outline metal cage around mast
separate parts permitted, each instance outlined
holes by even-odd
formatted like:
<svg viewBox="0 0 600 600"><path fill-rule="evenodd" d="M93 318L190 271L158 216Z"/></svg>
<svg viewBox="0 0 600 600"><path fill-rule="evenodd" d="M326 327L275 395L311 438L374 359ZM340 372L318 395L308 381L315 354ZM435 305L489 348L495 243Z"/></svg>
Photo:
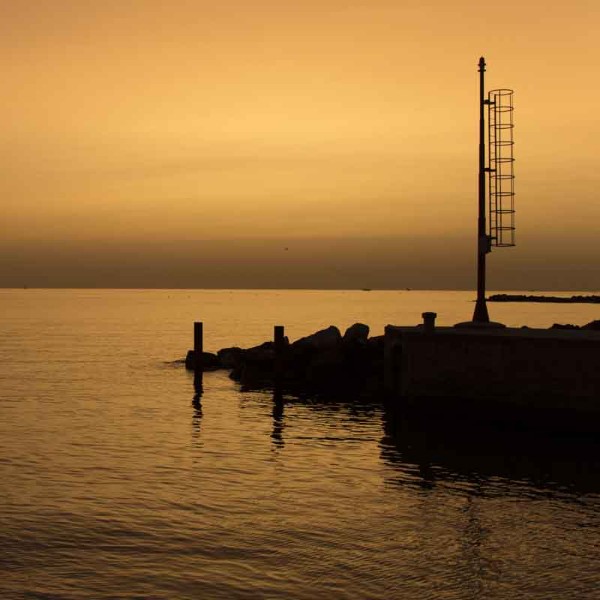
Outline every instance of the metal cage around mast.
<svg viewBox="0 0 600 600"><path fill-rule="evenodd" d="M513 116L514 112L513 97L513 91L509 89L498 89L489 91L487 100L488 110L488 142L489 146L488 163L489 234L491 245L498 247L509 247L515 245L514 162L514 140L513 135L514 127Z"/></svg>

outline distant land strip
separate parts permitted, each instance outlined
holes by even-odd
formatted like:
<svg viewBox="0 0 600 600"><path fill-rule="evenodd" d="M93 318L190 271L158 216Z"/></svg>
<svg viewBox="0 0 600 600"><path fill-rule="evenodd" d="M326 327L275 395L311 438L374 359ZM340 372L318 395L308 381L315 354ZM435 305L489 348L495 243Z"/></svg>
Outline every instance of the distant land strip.
<svg viewBox="0 0 600 600"><path fill-rule="evenodd" d="M512 294L495 294L488 297L488 301L501 302L535 302L558 303L600 303L600 296L596 295L589 295L583 296L579 295L567 297L547 296Z"/></svg>

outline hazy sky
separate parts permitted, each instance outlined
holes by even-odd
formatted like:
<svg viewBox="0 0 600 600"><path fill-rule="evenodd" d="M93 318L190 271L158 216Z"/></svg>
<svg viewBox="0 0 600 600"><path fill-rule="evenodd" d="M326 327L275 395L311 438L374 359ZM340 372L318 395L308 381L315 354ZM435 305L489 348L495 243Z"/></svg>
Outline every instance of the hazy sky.
<svg viewBox="0 0 600 600"><path fill-rule="evenodd" d="M100 2L61 0L0 0L0 68L2 84L0 286L69 285L221 287L474 287L477 182L478 85L477 62L481 54L488 62L487 88L508 87L515 89L517 248L494 251L488 261L490 288L600 289L599 183L600 106L600 4L595 0L573 0L569 2L438 0L104 0Z"/></svg>

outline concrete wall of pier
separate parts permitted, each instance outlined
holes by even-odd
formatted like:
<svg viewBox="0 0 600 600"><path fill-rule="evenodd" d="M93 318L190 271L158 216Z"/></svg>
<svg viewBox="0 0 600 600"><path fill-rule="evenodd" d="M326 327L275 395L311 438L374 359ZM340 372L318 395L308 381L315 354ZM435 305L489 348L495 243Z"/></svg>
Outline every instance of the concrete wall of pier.
<svg viewBox="0 0 600 600"><path fill-rule="evenodd" d="M474 330L449 327L438 327L429 332L420 327L403 327L387 326L385 332L385 387L394 396L414 399L423 398L462 398L480 401L494 399L517 404L528 408L541 407L567 408L600 413L600 332L562 331L523 329Z"/></svg>

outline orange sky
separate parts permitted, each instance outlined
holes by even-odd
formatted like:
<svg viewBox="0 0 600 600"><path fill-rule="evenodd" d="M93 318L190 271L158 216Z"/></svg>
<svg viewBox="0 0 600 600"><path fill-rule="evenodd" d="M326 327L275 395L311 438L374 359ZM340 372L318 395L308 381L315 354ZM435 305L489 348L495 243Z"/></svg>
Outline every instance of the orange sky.
<svg viewBox="0 0 600 600"><path fill-rule="evenodd" d="M415 262L422 251L439 252L441 262L456 254L471 278L476 220L478 59L482 53L488 62L487 88L508 87L515 89L517 248L495 251L489 260L490 286L513 287L541 254L550 266L571 246L581 250L572 257L582 274L575 287L600 288L599 268L588 260L600 251L597 153L600 137L598 76L600 8L595 0L555 3L509 0L501 3L380 0L235 0L209 1L107 0L95 3L65 0L0 1L0 66L2 74L0 155L2 162L0 222L6 252L71 243L112 244L235 239L273 240L340 239L346 244L368 239L414 240ZM560 286L560 274L569 266L537 272L536 287ZM20 285L5 274L0 264L0 285ZM388 287L404 286L392 277Z"/></svg>

